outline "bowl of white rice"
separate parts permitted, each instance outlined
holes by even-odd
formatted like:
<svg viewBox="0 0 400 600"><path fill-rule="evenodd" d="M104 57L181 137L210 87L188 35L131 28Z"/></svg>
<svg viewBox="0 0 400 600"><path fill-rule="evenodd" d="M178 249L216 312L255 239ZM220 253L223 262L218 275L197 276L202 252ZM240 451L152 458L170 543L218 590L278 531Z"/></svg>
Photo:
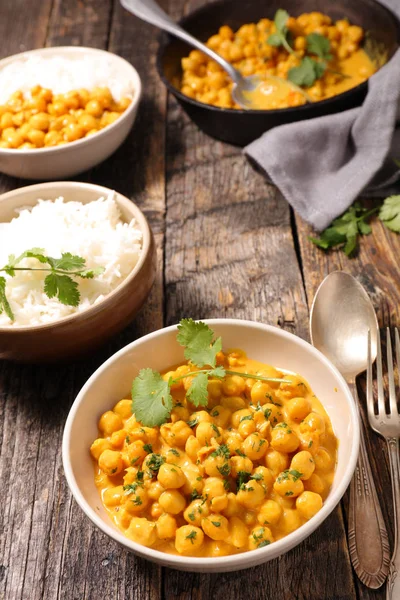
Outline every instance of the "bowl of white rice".
<svg viewBox="0 0 400 600"><path fill-rule="evenodd" d="M155 278L156 268L156 255L153 235L144 215L132 201L116 192L98 185L74 182L54 182L23 187L0 196L0 359L8 359L24 362L43 362L76 357L101 344L131 322L147 298ZM58 269L58 262L62 256L81 260L85 271L90 271L94 276L82 277L78 274L81 268L68 265L68 260ZM76 289L79 297L72 302L59 293L66 280L68 285ZM59 276L57 293L52 294L50 286L46 288L46 276ZM17 266L12 270L3 268L13 263ZM19 258L28 251L35 255ZM43 262L43 256L51 258L49 263Z"/></svg>
<svg viewBox="0 0 400 600"><path fill-rule="evenodd" d="M39 49L10 56L0 61L0 108L14 92L21 91L26 99L35 85L51 90L55 94L64 94L81 88L92 89L100 87L108 87L114 100L119 101L123 98L131 99L130 105L114 122L90 136L60 145L30 149L0 147L0 171L11 176L36 180L56 180L74 176L98 164L110 156L123 143L135 121L142 92L141 80L135 68L123 58L109 52L92 48L70 46Z"/></svg>

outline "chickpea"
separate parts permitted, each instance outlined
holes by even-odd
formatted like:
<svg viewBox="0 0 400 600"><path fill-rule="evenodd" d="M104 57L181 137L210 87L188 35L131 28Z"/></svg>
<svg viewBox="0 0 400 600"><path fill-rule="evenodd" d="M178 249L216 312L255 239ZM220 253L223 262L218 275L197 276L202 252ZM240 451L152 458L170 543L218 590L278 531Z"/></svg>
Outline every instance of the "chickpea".
<svg viewBox="0 0 400 600"><path fill-rule="evenodd" d="M204 462L204 467L207 474L212 477L225 477L229 475L230 471L230 464L229 459L222 455L216 455L215 457L213 452Z"/></svg>
<svg viewBox="0 0 400 600"><path fill-rule="evenodd" d="M148 489L148 495L150 499L154 500L158 500L160 496L165 490L165 489L161 484L159 481L156 481L151 483Z"/></svg>
<svg viewBox="0 0 400 600"><path fill-rule="evenodd" d="M305 480L309 479L313 473L316 465L312 456L309 451L302 451L295 454L291 462L290 469L301 473L300 479Z"/></svg>
<svg viewBox="0 0 400 600"><path fill-rule="evenodd" d="M276 493L283 497L295 497L302 493L304 489L304 485L296 471L284 471L279 474L273 486Z"/></svg>
<svg viewBox="0 0 400 600"><path fill-rule="evenodd" d="M55 102L52 103L52 112L57 116L65 115L68 111L68 109L66 105L62 100Z"/></svg>
<svg viewBox="0 0 400 600"><path fill-rule="evenodd" d="M298 448L299 444L299 439L295 433L288 427L286 423L281 423L274 427L271 433L271 446L276 450L284 452L294 452Z"/></svg>
<svg viewBox="0 0 400 600"><path fill-rule="evenodd" d="M286 535L294 531L300 527L302 523L301 521L300 514L296 509L292 509L286 508L288 509L284 509L283 514L280 520L279 524L281 529L284 533Z"/></svg>
<svg viewBox="0 0 400 600"><path fill-rule="evenodd" d="M79 125L74 123L70 123L65 127L64 132L64 139L69 142L75 141L83 137L85 132L84 132L83 128Z"/></svg>
<svg viewBox="0 0 400 600"><path fill-rule="evenodd" d="M271 447L267 449L265 457L265 463L275 477L282 471L284 471L289 465L289 459L288 455L282 452L275 450Z"/></svg>
<svg viewBox="0 0 400 600"><path fill-rule="evenodd" d="M217 497L225 494L225 489L223 483L221 479L216 477L208 477L204 483L203 492L203 496L209 500L215 497Z"/></svg>
<svg viewBox="0 0 400 600"><path fill-rule="evenodd" d="M282 421L282 416L281 407L275 404L273 404L268 402L263 405L264 416L270 422L272 426L274 426L280 422Z"/></svg>
<svg viewBox="0 0 400 600"><path fill-rule="evenodd" d="M271 472L268 468L263 466L260 466L255 469L253 474L253 478L257 480L264 489L265 491L269 492L272 488L274 481L274 477Z"/></svg>
<svg viewBox="0 0 400 600"><path fill-rule="evenodd" d="M23 137L21 135L18 131L10 131L6 134L3 132L4 141L8 143L10 148L18 148L24 141Z"/></svg>
<svg viewBox="0 0 400 600"><path fill-rule="evenodd" d="M235 376L226 376L222 384L222 389L223 393L227 396L238 396L244 391L245 387L245 381L242 377L234 375Z"/></svg>
<svg viewBox="0 0 400 600"><path fill-rule="evenodd" d="M305 491L301 494L300 494L296 500L296 507L298 511L304 519L308 520L314 516L322 507L323 502L321 496L317 493L310 491Z"/></svg>
<svg viewBox="0 0 400 600"><path fill-rule="evenodd" d="M257 517L258 522L262 525L276 525L278 522L282 514L282 509L281 505L277 502L270 499L265 502L261 507Z"/></svg>
<svg viewBox="0 0 400 600"><path fill-rule="evenodd" d="M307 399L303 397L295 397L288 401L286 408L287 413L292 420L299 422L305 418L309 414L311 410L311 402Z"/></svg>
<svg viewBox="0 0 400 600"><path fill-rule="evenodd" d="M210 507L213 512L217 512L219 513L226 509L228 506L228 499L227 494L222 494L224 495L216 496L210 500Z"/></svg>
<svg viewBox="0 0 400 600"><path fill-rule="evenodd" d="M189 523L197 526L201 526L201 522L203 518L208 516L210 511L207 504L204 500L200 499L196 499L189 504L185 510L183 515L185 520Z"/></svg>
<svg viewBox="0 0 400 600"><path fill-rule="evenodd" d="M226 508L222 510L222 511L224 515L225 516L229 518L233 516L238 515L241 511L242 508L237 501L237 498L235 493L229 492L227 495L227 504Z"/></svg>
<svg viewBox="0 0 400 600"><path fill-rule="evenodd" d="M251 473L253 470L253 463L249 458L240 456L234 456L230 458L231 468L231 472L232 476L236 478L240 471L245 472Z"/></svg>
<svg viewBox="0 0 400 600"><path fill-rule="evenodd" d="M108 507L114 507L120 505L124 494L123 486L118 486L109 488L104 491L102 497L104 504Z"/></svg>
<svg viewBox="0 0 400 600"><path fill-rule="evenodd" d="M243 409L247 406L245 400L242 398L238 396L233 397L229 397L223 396L221 400L221 405L226 408L232 412L237 411L241 409Z"/></svg>
<svg viewBox="0 0 400 600"><path fill-rule="evenodd" d="M45 113L43 111L32 116L29 121L29 124L32 129L38 129L36 130L46 131L49 127L50 121L49 116Z"/></svg>
<svg viewBox="0 0 400 600"><path fill-rule="evenodd" d="M186 555L194 553L200 548L203 542L204 538L204 534L202 530L198 527L190 525L184 525L176 530L175 546L176 550L181 554L185 554Z"/></svg>
<svg viewBox="0 0 400 600"><path fill-rule="evenodd" d="M314 455L315 466L318 471L326 472L332 468L332 459L328 451L324 448L320 447Z"/></svg>
<svg viewBox="0 0 400 600"><path fill-rule="evenodd" d="M239 490L237 494L237 502L246 508L250 509L254 509L261 505L265 498L265 492L262 486L258 482L254 480L250 480L242 486Z"/></svg>
<svg viewBox="0 0 400 600"><path fill-rule="evenodd" d="M253 416L251 411L247 408L243 409L242 409L235 411L232 415L231 420L233 427L238 428L243 419L253 419Z"/></svg>
<svg viewBox="0 0 400 600"><path fill-rule="evenodd" d="M177 524L175 518L168 514L164 513L158 518L156 522L156 526L157 536L161 539L165 539L174 538L176 533L177 528Z"/></svg>
<svg viewBox="0 0 400 600"><path fill-rule="evenodd" d="M231 416L231 412L226 408L221 405L216 405L211 412L210 415L212 417L214 424L218 427L222 428L226 428L230 420Z"/></svg>
<svg viewBox="0 0 400 600"><path fill-rule="evenodd" d="M28 140L38 148L44 146L45 134L44 132L39 130L31 129L27 134L27 136Z"/></svg>
<svg viewBox="0 0 400 600"><path fill-rule="evenodd" d="M212 512L209 516L202 519L201 525L204 532L209 537L214 540L223 540L227 538L229 534L229 523L227 519L223 516Z"/></svg>
<svg viewBox="0 0 400 600"><path fill-rule="evenodd" d="M272 390L271 386L267 383L260 381L256 381L252 387L251 392L251 399L254 405L255 404L265 405L270 399Z"/></svg>
<svg viewBox="0 0 400 600"><path fill-rule="evenodd" d="M86 103L85 110L86 112L94 117L99 117L102 115L103 111L102 107L98 100L88 100L90 101Z"/></svg>
<svg viewBox="0 0 400 600"><path fill-rule="evenodd" d="M222 381L220 380L214 379L210 379L208 383L208 392L209 396L213 399L219 400L221 398L222 394Z"/></svg>
<svg viewBox="0 0 400 600"><path fill-rule="evenodd" d="M104 451L105 450L112 449L112 444L107 440L103 438L97 438L93 443L90 448L90 450L92 457L96 460L98 460L100 456Z"/></svg>
<svg viewBox="0 0 400 600"><path fill-rule="evenodd" d="M165 463L160 466L158 473L158 480L164 488L169 489L174 489L182 487L186 481L185 476L182 470L179 466Z"/></svg>
<svg viewBox="0 0 400 600"><path fill-rule="evenodd" d="M324 493L325 488L325 484L323 480L320 476L315 473L313 473L309 479L304 482L304 490L314 492L321 495Z"/></svg>
<svg viewBox="0 0 400 600"><path fill-rule="evenodd" d="M62 138L58 131L50 131L45 134L44 139L44 145L47 146L55 146L58 142L62 140Z"/></svg>
<svg viewBox="0 0 400 600"><path fill-rule="evenodd" d="M123 428L123 423L121 417L112 411L106 411L101 417L98 425L100 430L104 435L108 436L112 434L113 432Z"/></svg>
<svg viewBox="0 0 400 600"><path fill-rule="evenodd" d="M193 435L191 435L187 440L185 446L185 451L193 462L196 462L197 458L197 454L201 447L201 445L198 439Z"/></svg>
<svg viewBox="0 0 400 600"><path fill-rule="evenodd" d="M5 129L11 127L13 127L14 123L13 122L13 113L8 111L2 114L0 120L0 128L4 130Z"/></svg>
<svg viewBox="0 0 400 600"><path fill-rule="evenodd" d="M248 530L246 525L239 517L233 516L229 519L229 540L232 545L237 548L242 548L247 545L248 539Z"/></svg>
<svg viewBox="0 0 400 600"><path fill-rule="evenodd" d="M274 539L271 530L267 527L260 526L253 529L249 537L249 549L251 550L265 546L270 544Z"/></svg>
<svg viewBox="0 0 400 600"><path fill-rule="evenodd" d="M131 520L129 527L126 533L127 536L137 543L148 547L153 545L157 541L156 523L149 521L146 518L134 517Z"/></svg>
<svg viewBox="0 0 400 600"><path fill-rule="evenodd" d="M217 426L211 423L204 421L198 424L196 431L196 437L202 446L210 445L212 439L214 439L218 442L222 441L221 433Z"/></svg>
<svg viewBox="0 0 400 600"><path fill-rule="evenodd" d="M166 512L174 515L179 513L183 511L186 505L186 501L182 494L175 489L171 489L173 490L168 490L162 493L159 498L159 502L162 507Z"/></svg>
<svg viewBox="0 0 400 600"><path fill-rule="evenodd" d="M252 433L245 439L242 445L243 450L247 457L248 457L252 460L260 460L265 454L267 450L268 446L268 442L261 437L259 433Z"/></svg>
<svg viewBox="0 0 400 600"><path fill-rule="evenodd" d="M101 454L98 460L99 467L102 471L108 475L113 475L117 474L121 472L123 468L123 463L120 452L108 449L105 449Z"/></svg>
<svg viewBox="0 0 400 600"><path fill-rule="evenodd" d="M118 402L113 408L113 412L118 415L123 419L125 419L129 418L132 414L132 401L127 399L123 399Z"/></svg>
<svg viewBox="0 0 400 600"><path fill-rule="evenodd" d="M319 435L325 434L325 421L322 416L315 412L311 412L302 422L300 425L300 432L304 433L313 432L317 433Z"/></svg>
<svg viewBox="0 0 400 600"><path fill-rule="evenodd" d="M90 114L83 112L83 114L78 117L78 121L79 125L83 128L83 130L87 132L93 129L97 130L98 128L98 122L95 117L94 117Z"/></svg>

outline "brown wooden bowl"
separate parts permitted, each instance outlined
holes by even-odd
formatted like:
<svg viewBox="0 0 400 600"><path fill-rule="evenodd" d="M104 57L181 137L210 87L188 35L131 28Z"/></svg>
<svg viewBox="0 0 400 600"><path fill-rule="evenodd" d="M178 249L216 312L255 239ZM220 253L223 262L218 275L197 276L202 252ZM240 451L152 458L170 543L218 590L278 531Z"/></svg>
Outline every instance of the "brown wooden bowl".
<svg viewBox="0 0 400 600"><path fill-rule="evenodd" d="M111 336L125 327L133 318L143 304L149 293L155 278L156 270L156 253L153 235L145 217L138 207L127 198L115 191L115 198L124 220L129 221L134 217L143 234L143 248L138 263L126 279L112 292L97 304L80 313L64 317L52 323L29 327L0 327L0 359L9 359L21 362L52 362L62 359L76 357L103 343ZM7 222L16 216L16 209L25 206L34 206L39 198L54 200L61 195L66 202L72 200L87 203L110 194L111 190L101 186L86 183L70 182L54 182L23 187L0 196L0 222Z"/></svg>

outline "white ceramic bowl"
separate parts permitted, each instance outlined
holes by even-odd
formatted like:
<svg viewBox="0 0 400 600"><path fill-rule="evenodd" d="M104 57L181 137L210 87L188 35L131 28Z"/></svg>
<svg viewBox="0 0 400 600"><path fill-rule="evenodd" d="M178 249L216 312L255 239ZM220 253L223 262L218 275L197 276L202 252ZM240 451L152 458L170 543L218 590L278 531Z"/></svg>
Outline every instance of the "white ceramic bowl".
<svg viewBox="0 0 400 600"><path fill-rule="evenodd" d="M129 393L133 379L141 368L148 367L161 371L184 360L182 347L176 342L176 325L154 332L126 346L108 360L94 373L81 390L72 407L65 426L62 451L64 468L69 486L78 504L95 525L114 540L136 554L162 565L182 570L205 572L221 572L239 570L261 564L279 556L296 546L308 536L321 524L337 505L349 484L355 468L359 450L359 426L358 413L347 384L334 366L318 351L305 341L280 329L254 322L228 319L205 320L222 339L224 348L241 347L251 358L299 373L307 379L317 397L321 400L329 415L336 435L339 441L337 466L333 486L321 510L308 522L284 538L264 548L229 556L208 558L195 558L171 555L145 547L127 539L114 525L102 506L94 480L94 467L89 451L89 447L98 434L97 425L100 415Z"/></svg>
<svg viewBox="0 0 400 600"><path fill-rule="evenodd" d="M13 55L0 61L0 70L11 63L29 57L60 57L72 59L78 62L81 57L88 55L113 61L113 67L116 73L127 82L131 83L133 90L133 99L129 107L115 122L89 137L57 147L24 150L0 148L0 171L11 176L36 180L55 180L74 176L100 163L112 154L124 141L133 125L136 117L142 91L141 80L135 68L123 58L111 53L93 48L66 46L40 49Z"/></svg>

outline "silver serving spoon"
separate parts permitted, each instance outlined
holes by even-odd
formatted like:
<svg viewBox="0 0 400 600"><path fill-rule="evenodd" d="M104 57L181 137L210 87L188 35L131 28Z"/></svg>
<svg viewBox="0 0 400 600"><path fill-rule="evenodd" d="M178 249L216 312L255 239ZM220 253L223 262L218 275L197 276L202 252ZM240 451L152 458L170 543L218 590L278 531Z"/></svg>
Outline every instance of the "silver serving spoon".
<svg viewBox="0 0 400 600"><path fill-rule="evenodd" d="M310 327L312 344L324 354L338 369L346 380L358 404L356 377L367 369L368 359L368 329L371 333L372 359L375 360L377 351L377 333L378 325L374 308L367 293L359 282L349 274L336 270L326 277L318 289L311 308ZM352 480L350 491L348 534L348 544L353 567L360 580L367 586L374 589L379 588L387 577L390 560L390 551L387 534L372 475L361 424L361 437L360 452L355 474Z"/></svg>
<svg viewBox="0 0 400 600"><path fill-rule="evenodd" d="M166 31L182 40L201 51L220 65L223 70L227 73L234 83L232 94L233 100L244 109L257 109L257 107L246 94L253 91L262 83L269 79L272 81L279 81L280 84L287 86L290 91L294 90L300 93L305 97L307 102L312 101L306 92L299 87L284 79L279 77L268 75L261 77L257 75L245 77L227 61L183 29L168 16L154 0L120 0L123 7L134 15L155 26Z"/></svg>

